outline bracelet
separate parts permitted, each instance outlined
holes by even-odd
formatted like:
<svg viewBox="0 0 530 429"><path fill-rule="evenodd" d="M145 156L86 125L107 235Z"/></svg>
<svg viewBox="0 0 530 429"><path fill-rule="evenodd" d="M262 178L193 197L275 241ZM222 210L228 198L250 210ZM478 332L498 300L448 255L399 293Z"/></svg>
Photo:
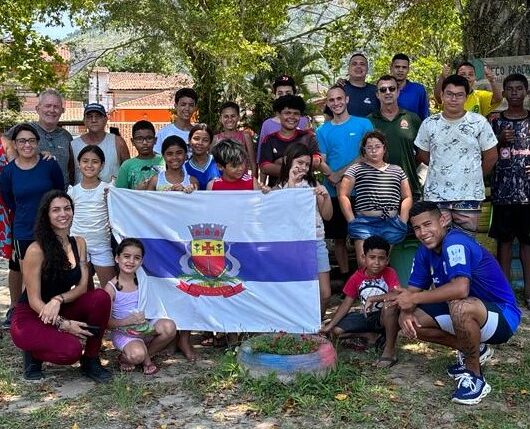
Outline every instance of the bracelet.
<svg viewBox="0 0 530 429"><path fill-rule="evenodd" d="M57 295L51 298L52 300L56 300L60 302L60 304L64 303L64 298L61 293L60 295Z"/></svg>

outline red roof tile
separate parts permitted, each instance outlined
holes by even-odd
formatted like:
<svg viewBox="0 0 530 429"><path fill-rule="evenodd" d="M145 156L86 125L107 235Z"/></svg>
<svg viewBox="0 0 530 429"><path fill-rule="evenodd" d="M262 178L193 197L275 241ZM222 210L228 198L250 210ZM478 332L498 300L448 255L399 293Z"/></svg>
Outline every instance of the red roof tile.
<svg viewBox="0 0 530 429"><path fill-rule="evenodd" d="M115 106L116 109L125 108L133 109L136 108L155 108L159 109L163 108L168 109L173 108L174 104L174 100L175 90L171 89L142 97L136 99L130 100L120 103Z"/></svg>
<svg viewBox="0 0 530 429"><path fill-rule="evenodd" d="M154 73L141 73L119 72L109 72L109 90L131 90L135 89L144 90L158 89L161 90L174 89L187 86L191 86L193 83L192 79L187 75L183 74L179 74L170 76Z"/></svg>

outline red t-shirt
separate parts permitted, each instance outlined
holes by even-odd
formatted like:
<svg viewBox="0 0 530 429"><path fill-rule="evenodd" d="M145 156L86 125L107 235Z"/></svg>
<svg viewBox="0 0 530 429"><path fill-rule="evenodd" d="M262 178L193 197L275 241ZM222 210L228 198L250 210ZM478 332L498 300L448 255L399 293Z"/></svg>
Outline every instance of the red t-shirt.
<svg viewBox="0 0 530 429"><path fill-rule="evenodd" d="M378 276L371 277L366 274L365 268L359 269L349 278L343 289L345 295L353 299L359 297L363 306L365 305L366 299L370 296L381 295L389 292L401 284L396 271L392 268L387 266ZM378 303L374 305L374 310L382 308L383 303Z"/></svg>
<svg viewBox="0 0 530 429"><path fill-rule="evenodd" d="M240 179L232 182L224 180L222 177L214 179L214 181L212 184L212 190L218 191L219 190L254 190L253 178L245 173Z"/></svg>

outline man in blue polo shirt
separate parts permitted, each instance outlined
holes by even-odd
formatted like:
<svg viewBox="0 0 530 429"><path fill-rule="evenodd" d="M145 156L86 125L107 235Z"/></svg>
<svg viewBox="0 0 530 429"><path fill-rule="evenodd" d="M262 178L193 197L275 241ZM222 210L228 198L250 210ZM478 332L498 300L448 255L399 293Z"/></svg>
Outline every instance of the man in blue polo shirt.
<svg viewBox="0 0 530 429"><path fill-rule="evenodd" d="M458 229L447 230L446 222L436 204L431 202L417 202L410 211L410 220L416 236L421 242L414 259L408 288L398 288L395 295L386 297L387 305L397 305L401 310L399 322L404 334L410 337L447 346L460 351L458 362L448 367L447 374L459 383L452 397L453 402L464 404L478 404L491 390L482 373L481 366L493 352L486 344L498 344L507 342L517 329L520 322L521 312L517 305L514 294L499 265L492 255L471 237Z"/></svg>
<svg viewBox="0 0 530 429"><path fill-rule="evenodd" d="M414 113L418 115L422 121L429 116L429 100L426 89L422 84L408 80L407 78L410 68L410 59L406 54L398 53L392 59L390 69L390 73L397 80L399 91L398 105L401 108Z"/></svg>

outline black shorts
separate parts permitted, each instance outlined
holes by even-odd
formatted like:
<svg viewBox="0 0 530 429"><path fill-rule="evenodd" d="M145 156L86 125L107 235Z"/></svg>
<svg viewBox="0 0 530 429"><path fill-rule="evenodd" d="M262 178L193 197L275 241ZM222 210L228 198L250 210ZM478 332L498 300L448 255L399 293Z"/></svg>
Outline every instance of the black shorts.
<svg viewBox="0 0 530 429"><path fill-rule="evenodd" d="M489 236L501 242L511 241L516 237L521 244L530 245L530 205L515 204L513 205L493 205L492 208L493 213L492 220L489 232Z"/></svg>
<svg viewBox="0 0 530 429"><path fill-rule="evenodd" d="M339 201L337 197L331 197L331 200L333 208L333 214L332 218L328 221L324 221L325 233L325 239L346 239L348 235L348 224L345 219L342 213L340 206Z"/></svg>
<svg viewBox="0 0 530 429"><path fill-rule="evenodd" d="M487 318L484 324L480 329L481 335L480 342L490 344L501 344L507 342L513 333L500 307L496 303L482 301L487 311ZM437 324L440 329L453 335L455 334L447 303L443 303L423 304L417 306L431 317Z"/></svg>
<svg viewBox="0 0 530 429"><path fill-rule="evenodd" d="M381 311L374 311L369 313L365 316L363 313L355 312L350 312L337 323L337 327L348 333L355 333L374 332L379 333L384 332L384 327L381 323Z"/></svg>
<svg viewBox="0 0 530 429"><path fill-rule="evenodd" d="M13 251L11 259L9 261L9 270L20 272L20 261L24 259L26 252L28 248L35 240L21 240L13 239L13 247L14 251Z"/></svg>

